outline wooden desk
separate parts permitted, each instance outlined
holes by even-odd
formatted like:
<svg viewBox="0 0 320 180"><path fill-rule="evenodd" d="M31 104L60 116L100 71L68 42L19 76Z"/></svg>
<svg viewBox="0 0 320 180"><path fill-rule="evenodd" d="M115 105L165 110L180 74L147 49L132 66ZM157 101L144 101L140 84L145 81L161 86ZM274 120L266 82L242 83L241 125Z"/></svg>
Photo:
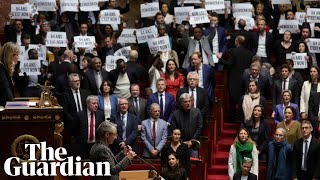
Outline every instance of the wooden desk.
<svg viewBox="0 0 320 180"><path fill-rule="evenodd" d="M40 178L32 177L11 177L5 174L3 167L5 160L11 157L16 156L23 159L25 155L29 154L25 152L24 143L34 143L46 141L48 147L54 147L54 144L59 144L59 142L54 142L59 139L54 140L55 134L55 125L61 123L62 119L62 107L48 108L40 108L30 107L26 108L18 107L12 107L0 112L0 125L1 139L0 150L1 154L0 159L0 179L2 180L11 179L9 180L16 179L22 180L29 179L54 179L54 177L38 177ZM56 130L56 135L58 135Z"/></svg>

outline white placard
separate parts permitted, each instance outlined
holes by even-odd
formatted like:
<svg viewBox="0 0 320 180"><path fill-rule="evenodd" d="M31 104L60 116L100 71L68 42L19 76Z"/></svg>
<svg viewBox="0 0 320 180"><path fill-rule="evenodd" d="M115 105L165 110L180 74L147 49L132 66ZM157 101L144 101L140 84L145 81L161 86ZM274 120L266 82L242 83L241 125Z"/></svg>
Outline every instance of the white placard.
<svg viewBox="0 0 320 180"><path fill-rule="evenodd" d="M169 38L168 36L161 36L163 37L159 37L148 41L148 46L151 54L155 54L160 51L160 52L164 52L171 51L171 48Z"/></svg>
<svg viewBox="0 0 320 180"><path fill-rule="evenodd" d="M286 59L292 59L294 63L294 69L306 69L308 67L308 63L306 59L305 58L307 55L307 53L298 53L290 54L292 53L287 53L286 55Z"/></svg>
<svg viewBox="0 0 320 180"><path fill-rule="evenodd" d="M46 46L49 47L67 47L67 43L66 32L59 32L49 31L48 33L47 31L46 42Z"/></svg>
<svg viewBox="0 0 320 180"><path fill-rule="evenodd" d="M137 30L135 29L123 29L121 35L118 37L117 42L120 43L136 43L136 35L133 33Z"/></svg>
<svg viewBox="0 0 320 180"><path fill-rule="evenodd" d="M176 23L179 24L180 24L184 21L186 21L190 11L192 11L194 8L194 6L187 6L185 7L174 7L174 14L176 19Z"/></svg>
<svg viewBox="0 0 320 180"><path fill-rule="evenodd" d="M96 45L95 36L76 36L74 37L75 47L78 48L88 48L90 49L95 48Z"/></svg>
<svg viewBox="0 0 320 180"><path fill-rule="evenodd" d="M224 0L206 0L205 5L205 9L208 10L216 10L225 9L225 7Z"/></svg>
<svg viewBox="0 0 320 180"><path fill-rule="evenodd" d="M40 60L27 60L23 61L20 61L20 70L21 70L19 74L20 76L24 76L24 74L25 72L28 76L33 75L39 75L41 74L40 70L41 64Z"/></svg>
<svg viewBox="0 0 320 180"><path fill-rule="evenodd" d="M83 11L87 12L92 11L99 11L100 9L98 0L79 0L80 4L80 10Z"/></svg>
<svg viewBox="0 0 320 180"><path fill-rule="evenodd" d="M38 45L34 44L29 44L28 50L26 51L26 55L27 55L29 50L31 49L35 49L38 53L38 59L41 60L46 60L46 55L47 51L46 53L47 49L46 46L41 44Z"/></svg>
<svg viewBox="0 0 320 180"><path fill-rule="evenodd" d="M225 8L227 9L227 14L231 14L231 2L230 1L226 1L224 2L225 6L226 7L223 9L212 10L218 14L225 14Z"/></svg>
<svg viewBox="0 0 320 180"><path fill-rule="evenodd" d="M156 27L155 26L151 26L149 27L138 29L137 28L136 33L138 44L144 43L148 41L158 37L158 31Z"/></svg>
<svg viewBox="0 0 320 180"><path fill-rule="evenodd" d="M253 5L249 3L235 3L232 5L233 11L233 15L234 17L241 16L245 16L252 17L253 7Z"/></svg>
<svg viewBox="0 0 320 180"><path fill-rule="evenodd" d="M60 8L61 12L69 11L70 12L79 12L79 1L77 0L60 0Z"/></svg>
<svg viewBox="0 0 320 180"><path fill-rule="evenodd" d="M239 20L242 19L246 21L246 24L245 29L248 30L252 30L255 24L254 18L245 16L240 16L236 17L236 19L235 30L239 30L238 23L239 25Z"/></svg>
<svg viewBox="0 0 320 180"><path fill-rule="evenodd" d="M198 9L195 9L191 11L190 11L189 15L190 17L190 21L189 19L190 24L196 24L209 23L210 21L208 17L208 14L206 10L202 8Z"/></svg>
<svg viewBox="0 0 320 180"><path fill-rule="evenodd" d="M33 1L37 9L37 11L56 11L56 0L35 0Z"/></svg>
<svg viewBox="0 0 320 180"><path fill-rule="evenodd" d="M112 70L116 69L117 65L116 66L116 62L118 59L122 59L126 61L124 62L127 62L127 60L125 56L113 56L109 55L107 56L106 57L105 70L109 72Z"/></svg>
<svg viewBox="0 0 320 180"><path fill-rule="evenodd" d="M159 8L159 4L158 2L154 2L152 3L145 3L140 5L140 10L142 19L144 17L154 17L156 13L160 11Z"/></svg>
<svg viewBox="0 0 320 180"><path fill-rule="evenodd" d="M18 61L22 61L26 60L26 55L25 46L19 46L19 57Z"/></svg>
<svg viewBox="0 0 320 180"><path fill-rule="evenodd" d="M299 26L300 25L304 24L302 23L305 22L306 12L296 12L295 14L296 20L300 21L299 22Z"/></svg>
<svg viewBox="0 0 320 180"><path fill-rule="evenodd" d="M291 4L291 0L272 0L272 4Z"/></svg>
<svg viewBox="0 0 320 180"><path fill-rule="evenodd" d="M30 19L31 12L31 8L30 4L11 4L11 19Z"/></svg>
<svg viewBox="0 0 320 180"><path fill-rule="evenodd" d="M312 22L316 23L320 22L320 8L308 8L307 11L307 22Z"/></svg>
<svg viewBox="0 0 320 180"><path fill-rule="evenodd" d="M126 56L124 57L128 58L131 50L131 47L129 46L125 47L124 47L118 50L113 54L116 56Z"/></svg>
<svg viewBox="0 0 320 180"><path fill-rule="evenodd" d="M111 9L109 10L102 10L100 13L100 24L119 24L121 23L120 12L120 11L115 9Z"/></svg>
<svg viewBox="0 0 320 180"><path fill-rule="evenodd" d="M318 38L309 38L309 42L307 43L308 47L310 53L320 53L320 39Z"/></svg>
<svg viewBox="0 0 320 180"><path fill-rule="evenodd" d="M284 32L288 30L289 31L293 34L297 34L298 33L297 31L299 28L299 21L297 20L282 20L282 18L279 22L278 28L279 26L279 32L280 34L284 34Z"/></svg>
<svg viewBox="0 0 320 180"><path fill-rule="evenodd" d="M200 4L202 2L199 0L186 0L184 1L183 2L183 3L187 3Z"/></svg>
<svg viewBox="0 0 320 180"><path fill-rule="evenodd" d="M216 54L212 54L213 61L214 63L218 63L219 61L218 56L217 58Z"/></svg>

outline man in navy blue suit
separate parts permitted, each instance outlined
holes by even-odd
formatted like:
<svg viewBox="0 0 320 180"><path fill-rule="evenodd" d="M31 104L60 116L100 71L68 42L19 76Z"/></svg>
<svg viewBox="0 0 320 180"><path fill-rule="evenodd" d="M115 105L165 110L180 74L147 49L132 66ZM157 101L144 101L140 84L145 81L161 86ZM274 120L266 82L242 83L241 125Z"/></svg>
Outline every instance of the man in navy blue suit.
<svg viewBox="0 0 320 180"><path fill-rule="evenodd" d="M154 93L149 96L147 102L147 112L150 112L150 106L152 103L156 103L159 104L160 108L160 118L164 120L169 123L171 123L171 115L174 110L175 105L175 101L173 95L170 94L165 92L166 86L166 80L162 78L159 78L156 82L156 84L157 92Z"/></svg>
<svg viewBox="0 0 320 180"><path fill-rule="evenodd" d="M204 64L202 62L202 56L200 52L193 52L191 59L192 66L191 66L186 69L188 71L186 72L196 71L199 75L199 82L198 86L207 90L207 93L210 99L210 104L213 105L215 101L214 91L215 85L215 74L214 70L210 65Z"/></svg>
<svg viewBox="0 0 320 180"><path fill-rule="evenodd" d="M118 131L117 139L114 141L113 146L116 153L117 153L127 145L130 145L135 152L137 147L136 140L138 132L138 121L136 116L128 112L128 107L129 107L127 99L122 99L122 98L118 101L119 103L119 112L115 115L111 117L111 121L117 124L117 133Z"/></svg>

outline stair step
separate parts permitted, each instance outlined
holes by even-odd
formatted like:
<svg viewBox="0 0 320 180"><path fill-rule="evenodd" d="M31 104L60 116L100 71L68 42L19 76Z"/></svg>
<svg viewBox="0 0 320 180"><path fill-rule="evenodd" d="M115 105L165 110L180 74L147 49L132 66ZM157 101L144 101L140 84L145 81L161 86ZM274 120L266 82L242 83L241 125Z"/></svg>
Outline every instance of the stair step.
<svg viewBox="0 0 320 180"><path fill-rule="evenodd" d="M214 165L207 169L207 174L212 175L228 175L228 165L226 164L224 165Z"/></svg>
<svg viewBox="0 0 320 180"><path fill-rule="evenodd" d="M229 123L225 122L223 125L223 129L233 129L237 131L239 129L240 125L240 123Z"/></svg>
<svg viewBox="0 0 320 180"><path fill-rule="evenodd" d="M223 152L228 152L230 151L230 147L233 143L234 142L234 138L229 138L227 139L225 138L221 140L218 142L217 148L216 146L215 150L216 148L216 152L222 151Z"/></svg>
<svg viewBox="0 0 320 180"><path fill-rule="evenodd" d="M229 176L227 175L208 175L207 178L207 180L228 180L229 178Z"/></svg>
<svg viewBox="0 0 320 180"><path fill-rule="evenodd" d="M222 131L220 139L221 138L222 139L231 137L235 137L237 133L237 130L235 129L226 129L222 130Z"/></svg>
<svg viewBox="0 0 320 180"><path fill-rule="evenodd" d="M219 151L215 153L213 157L213 161L212 161L214 165L224 165L228 164L228 162L229 152L221 152Z"/></svg>

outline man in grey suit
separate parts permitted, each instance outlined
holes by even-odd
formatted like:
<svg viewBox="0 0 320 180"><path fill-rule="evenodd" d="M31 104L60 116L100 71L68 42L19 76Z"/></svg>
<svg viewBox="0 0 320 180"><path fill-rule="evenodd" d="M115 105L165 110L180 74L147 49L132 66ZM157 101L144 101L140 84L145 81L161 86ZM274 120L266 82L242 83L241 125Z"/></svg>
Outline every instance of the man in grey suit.
<svg viewBox="0 0 320 180"><path fill-rule="evenodd" d="M166 142L167 138L167 125L165 120L159 119L160 115L160 107L157 103L153 103L150 107L150 118L143 121L142 122L142 127L141 138L144 145L143 157L148 158L159 158L160 153Z"/></svg>
<svg viewBox="0 0 320 180"><path fill-rule="evenodd" d="M137 84L133 84L130 86L130 90L131 96L132 97L128 98L129 106L128 112L134 114L136 117L137 115L138 123L138 131L141 131L141 123L146 117L146 106L147 100L143 98L139 97L140 93L140 86Z"/></svg>
<svg viewBox="0 0 320 180"><path fill-rule="evenodd" d="M99 126L104 120L104 114L102 111L98 110L98 98L97 96L89 95L86 100L87 108L77 113L77 118L74 119L74 124L73 126L75 131L74 135L75 135L77 141L76 144L76 155L80 155L82 159L86 159L89 158L89 153L91 148L95 142L96 140L96 130Z"/></svg>

